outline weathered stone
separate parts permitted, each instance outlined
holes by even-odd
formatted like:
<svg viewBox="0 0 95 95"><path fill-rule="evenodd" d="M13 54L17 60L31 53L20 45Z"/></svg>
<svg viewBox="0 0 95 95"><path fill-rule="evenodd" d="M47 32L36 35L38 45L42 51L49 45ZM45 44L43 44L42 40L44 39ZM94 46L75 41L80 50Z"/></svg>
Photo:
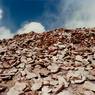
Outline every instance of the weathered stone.
<svg viewBox="0 0 95 95"><path fill-rule="evenodd" d="M89 70L90 74L94 76L95 76L95 69L91 69L93 70Z"/></svg>
<svg viewBox="0 0 95 95"><path fill-rule="evenodd" d="M90 91L84 91L83 95L95 95L94 92Z"/></svg>
<svg viewBox="0 0 95 95"><path fill-rule="evenodd" d="M56 84L57 86L59 82L58 81L58 80L49 79L50 83L50 85L56 86Z"/></svg>
<svg viewBox="0 0 95 95"><path fill-rule="evenodd" d="M63 76L58 76L58 80L59 84L64 84L64 87L68 87L69 84Z"/></svg>
<svg viewBox="0 0 95 95"><path fill-rule="evenodd" d="M18 65L17 68L24 69L25 67L25 63L22 63Z"/></svg>
<svg viewBox="0 0 95 95"><path fill-rule="evenodd" d="M26 78L27 79L31 79L37 77L37 75L36 74L31 72L32 73L29 72L25 72L27 73Z"/></svg>
<svg viewBox="0 0 95 95"><path fill-rule="evenodd" d="M20 58L21 63L27 63L26 57L25 56L21 56L21 60Z"/></svg>
<svg viewBox="0 0 95 95"><path fill-rule="evenodd" d="M57 93L63 92L61 91L65 89L64 84L59 84L61 85L57 85L57 86L54 90L54 95L59 94Z"/></svg>
<svg viewBox="0 0 95 95"><path fill-rule="evenodd" d="M0 62L0 69L3 69L3 64L4 63Z"/></svg>
<svg viewBox="0 0 95 95"><path fill-rule="evenodd" d="M36 91L28 91L26 92L20 95L24 95L23 94L26 95L38 95Z"/></svg>
<svg viewBox="0 0 95 95"><path fill-rule="evenodd" d="M4 69L9 68L12 67L6 62L3 63L3 68L6 68Z"/></svg>
<svg viewBox="0 0 95 95"><path fill-rule="evenodd" d="M26 72L21 70L20 72L23 77L27 74Z"/></svg>
<svg viewBox="0 0 95 95"><path fill-rule="evenodd" d="M69 90L65 90L61 92L57 95L73 95L72 92L67 91Z"/></svg>
<svg viewBox="0 0 95 95"><path fill-rule="evenodd" d="M38 80L32 85L31 90L35 90L33 91L39 90L42 86L42 81L40 80Z"/></svg>
<svg viewBox="0 0 95 95"><path fill-rule="evenodd" d="M63 44L58 45L58 48L61 49L61 50L66 48L67 47Z"/></svg>
<svg viewBox="0 0 95 95"><path fill-rule="evenodd" d="M6 73L10 75L12 74L15 75L18 70L14 67L9 70L4 73Z"/></svg>
<svg viewBox="0 0 95 95"><path fill-rule="evenodd" d="M95 84L89 81L85 81L85 84L84 82L83 88L87 89L88 90L95 91Z"/></svg>
<svg viewBox="0 0 95 95"><path fill-rule="evenodd" d="M48 47L48 49L49 53L53 52L58 49L56 48L58 47L53 46L52 46Z"/></svg>
<svg viewBox="0 0 95 95"><path fill-rule="evenodd" d="M71 81L71 83L81 83L85 81L86 79L86 75L87 73L83 70L80 68L80 70L76 71L69 71L67 75L67 79Z"/></svg>
<svg viewBox="0 0 95 95"><path fill-rule="evenodd" d="M52 73L56 73L59 69L59 66L56 64L52 64L47 67Z"/></svg>
<svg viewBox="0 0 95 95"><path fill-rule="evenodd" d="M95 76L94 76L90 74L88 74L87 77L88 80L93 81L95 80Z"/></svg>
<svg viewBox="0 0 95 95"><path fill-rule="evenodd" d="M24 83L16 82L14 86L12 88L11 87L7 93L7 95L14 95L12 94L17 95L21 94L26 87L26 83Z"/></svg>
<svg viewBox="0 0 95 95"><path fill-rule="evenodd" d="M75 59L75 60L83 62L81 61L83 61L82 56L78 55L77 55Z"/></svg>
<svg viewBox="0 0 95 95"><path fill-rule="evenodd" d="M43 86L42 89L42 95L50 95L49 91L50 93L52 90L47 86Z"/></svg>
<svg viewBox="0 0 95 95"><path fill-rule="evenodd" d="M8 75L10 74L0 74L0 79L5 80L9 80L13 77L11 76L15 74L12 74Z"/></svg>
<svg viewBox="0 0 95 95"><path fill-rule="evenodd" d="M95 54L94 52L93 59L95 59Z"/></svg>

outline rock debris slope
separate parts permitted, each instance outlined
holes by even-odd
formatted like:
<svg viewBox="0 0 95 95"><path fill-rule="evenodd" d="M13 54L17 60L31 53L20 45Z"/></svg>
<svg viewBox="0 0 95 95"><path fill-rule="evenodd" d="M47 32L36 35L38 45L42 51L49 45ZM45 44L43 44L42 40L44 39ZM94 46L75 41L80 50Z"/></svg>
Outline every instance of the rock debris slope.
<svg viewBox="0 0 95 95"><path fill-rule="evenodd" d="M52 31L42 33L38 33L32 32L27 34L17 35L12 39L2 40L0 42L0 95L95 95L95 29L84 29L86 28L81 29L77 29L73 30L60 28L61 29L56 29Z"/></svg>

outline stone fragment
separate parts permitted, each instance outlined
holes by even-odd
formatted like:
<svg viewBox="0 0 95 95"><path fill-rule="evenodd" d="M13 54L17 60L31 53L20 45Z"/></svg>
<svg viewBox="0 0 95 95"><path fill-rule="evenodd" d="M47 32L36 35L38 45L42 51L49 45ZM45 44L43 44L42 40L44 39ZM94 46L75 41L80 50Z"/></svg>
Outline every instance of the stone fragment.
<svg viewBox="0 0 95 95"><path fill-rule="evenodd" d="M95 61L95 54L94 52L93 58Z"/></svg>
<svg viewBox="0 0 95 95"><path fill-rule="evenodd" d="M51 72L45 68L43 68L40 70L40 74L45 76L49 76L47 75Z"/></svg>
<svg viewBox="0 0 95 95"><path fill-rule="evenodd" d="M49 46L51 47L48 47L48 52L50 53L55 51L56 49L57 51L57 47L53 46Z"/></svg>
<svg viewBox="0 0 95 95"><path fill-rule="evenodd" d="M64 84L59 84L59 86L58 84L54 90L54 95L58 94L59 93L64 89L65 89Z"/></svg>
<svg viewBox="0 0 95 95"><path fill-rule="evenodd" d="M20 50L16 50L16 52L19 56L21 54L21 50L19 49Z"/></svg>
<svg viewBox="0 0 95 95"><path fill-rule="evenodd" d="M20 58L21 63L27 63L26 57L25 56L21 56L21 60Z"/></svg>
<svg viewBox="0 0 95 95"><path fill-rule="evenodd" d="M95 91L95 83L93 83L89 81L85 81L84 86L83 84L83 88L87 89L88 90Z"/></svg>
<svg viewBox="0 0 95 95"><path fill-rule="evenodd" d="M3 68L7 69L11 67L7 62L3 62Z"/></svg>
<svg viewBox="0 0 95 95"><path fill-rule="evenodd" d="M27 58L27 62L30 63L28 62L32 62L32 58Z"/></svg>
<svg viewBox="0 0 95 95"><path fill-rule="evenodd" d="M95 95L94 92L90 91L85 91L84 90L83 95Z"/></svg>
<svg viewBox="0 0 95 95"><path fill-rule="evenodd" d="M52 80L50 76L46 76L48 77L43 78L43 84L46 85L50 85L51 80Z"/></svg>
<svg viewBox="0 0 95 95"><path fill-rule="evenodd" d="M59 66L58 65L54 63L55 64L52 64L47 67L52 73L56 73L59 69Z"/></svg>
<svg viewBox="0 0 95 95"><path fill-rule="evenodd" d="M93 70L89 70L90 74L94 76L95 76L95 69L91 69Z"/></svg>
<svg viewBox="0 0 95 95"><path fill-rule="evenodd" d="M89 63L88 59L83 59L82 63L84 63L82 64L86 66L89 65Z"/></svg>
<svg viewBox="0 0 95 95"><path fill-rule="evenodd" d="M78 55L75 57L75 60L83 62L81 61L83 61L82 56Z"/></svg>
<svg viewBox="0 0 95 95"><path fill-rule="evenodd" d="M31 79L37 77L37 75L36 74L31 72L32 73L28 72L27 71L26 79Z"/></svg>
<svg viewBox="0 0 95 95"><path fill-rule="evenodd" d="M27 74L26 72L21 70L20 72L23 77Z"/></svg>
<svg viewBox="0 0 95 95"><path fill-rule="evenodd" d="M76 61L75 62L75 66L77 67L82 66L82 62Z"/></svg>
<svg viewBox="0 0 95 95"><path fill-rule="evenodd" d="M50 95L49 91L50 93L52 90L47 86L43 86L42 89L42 95Z"/></svg>
<svg viewBox="0 0 95 95"><path fill-rule="evenodd" d="M25 67L25 63L22 63L17 66L17 67L21 69L24 69Z"/></svg>
<svg viewBox="0 0 95 95"><path fill-rule="evenodd" d="M63 76L58 76L58 80L59 84L64 84L64 87L68 87L69 84Z"/></svg>
<svg viewBox="0 0 95 95"><path fill-rule="evenodd" d="M0 79L5 80L10 80L14 74L9 74L11 75L7 74L0 74Z"/></svg>
<svg viewBox="0 0 95 95"><path fill-rule="evenodd" d="M56 95L73 95L72 92L71 92L67 90L63 90L63 91Z"/></svg>
<svg viewBox="0 0 95 95"><path fill-rule="evenodd" d="M72 84L73 83L81 83L85 81L86 79L86 74L87 74L81 67L80 70L74 71L69 71L67 75L67 80L70 80Z"/></svg>
<svg viewBox="0 0 95 95"><path fill-rule="evenodd" d="M61 50L66 48L67 47L63 44L58 45L58 48L61 49Z"/></svg>
<svg viewBox="0 0 95 95"><path fill-rule="evenodd" d="M30 51L27 56L28 57L30 57L31 58L33 54L31 51Z"/></svg>
<svg viewBox="0 0 95 95"><path fill-rule="evenodd" d="M68 90L64 90L58 94L56 95L73 95L71 91L70 93Z"/></svg>
<svg viewBox="0 0 95 95"><path fill-rule="evenodd" d="M0 69L1 69L5 68L3 66L3 64L4 63L0 62Z"/></svg>
<svg viewBox="0 0 95 95"><path fill-rule="evenodd" d="M91 60L92 65L91 63L92 67L94 67L95 69L95 60Z"/></svg>
<svg viewBox="0 0 95 95"><path fill-rule="evenodd" d="M22 93L23 93L23 91L26 87L26 83L24 83L16 82L14 86L12 88L11 87L7 93L7 95L18 95Z"/></svg>
<svg viewBox="0 0 95 95"><path fill-rule="evenodd" d="M51 85L55 86L58 85L58 80L50 79L49 78L50 84Z"/></svg>
<svg viewBox="0 0 95 95"><path fill-rule="evenodd" d="M42 86L42 81L41 80L37 80L34 84L32 84L31 90L35 90L33 91L39 90Z"/></svg>
<svg viewBox="0 0 95 95"><path fill-rule="evenodd" d="M23 94L25 95L38 95L36 91L28 91ZM22 93L21 95L23 95Z"/></svg>
<svg viewBox="0 0 95 95"><path fill-rule="evenodd" d="M90 74L88 74L87 77L88 80L93 81L95 80L95 76L94 76Z"/></svg>
<svg viewBox="0 0 95 95"><path fill-rule="evenodd" d="M10 75L15 75L18 70L14 67L12 68L11 69L6 71L7 72L3 72L6 74L6 73Z"/></svg>

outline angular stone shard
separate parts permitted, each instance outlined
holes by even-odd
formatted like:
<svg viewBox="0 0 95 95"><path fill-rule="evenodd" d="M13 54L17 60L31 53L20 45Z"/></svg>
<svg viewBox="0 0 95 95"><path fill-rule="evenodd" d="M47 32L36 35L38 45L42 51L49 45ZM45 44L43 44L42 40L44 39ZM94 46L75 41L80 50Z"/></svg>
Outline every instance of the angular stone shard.
<svg viewBox="0 0 95 95"><path fill-rule="evenodd" d="M7 93L7 95L18 95L22 93L23 93L23 91L26 87L26 83L24 83L16 82L14 86L12 88L11 87Z"/></svg>
<svg viewBox="0 0 95 95"><path fill-rule="evenodd" d="M56 64L52 64L47 67L52 73L56 73L59 69L59 66Z"/></svg>
<svg viewBox="0 0 95 95"><path fill-rule="evenodd" d="M83 62L81 61L83 61L82 56L78 55L77 55L75 59L75 60Z"/></svg>
<svg viewBox="0 0 95 95"><path fill-rule="evenodd" d="M57 95L74 95L72 93L67 90L64 90Z"/></svg>
<svg viewBox="0 0 95 95"><path fill-rule="evenodd" d="M83 84L83 88L87 89L88 90L95 91L95 83L93 83L89 81L85 81L84 86Z"/></svg>
<svg viewBox="0 0 95 95"><path fill-rule="evenodd" d="M32 85L31 90L35 90L33 91L39 90L42 86L42 81L40 80L38 80Z"/></svg>

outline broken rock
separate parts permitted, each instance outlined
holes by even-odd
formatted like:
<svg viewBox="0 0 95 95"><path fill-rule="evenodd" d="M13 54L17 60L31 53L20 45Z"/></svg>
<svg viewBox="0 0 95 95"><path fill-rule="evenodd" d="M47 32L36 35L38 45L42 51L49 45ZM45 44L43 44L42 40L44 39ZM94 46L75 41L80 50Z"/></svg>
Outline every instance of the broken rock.
<svg viewBox="0 0 95 95"><path fill-rule="evenodd" d="M67 90L64 90L57 95L74 95L72 93Z"/></svg>
<svg viewBox="0 0 95 95"><path fill-rule="evenodd" d="M18 95L22 93L23 93L23 91L26 87L26 83L24 83L16 82L14 86L10 89L9 90L7 94L8 95Z"/></svg>
<svg viewBox="0 0 95 95"><path fill-rule="evenodd" d="M87 89L88 90L95 91L95 83L93 83L89 81L85 81L84 86L83 84L83 88Z"/></svg>
<svg viewBox="0 0 95 95"><path fill-rule="evenodd" d="M59 66L56 64L52 64L48 66L48 68L52 73L56 73L59 69Z"/></svg>
<svg viewBox="0 0 95 95"><path fill-rule="evenodd" d="M75 60L83 62L81 61L83 61L82 56L78 55L77 55L75 59Z"/></svg>
<svg viewBox="0 0 95 95"><path fill-rule="evenodd" d="M90 91L84 91L83 95L95 95L94 92Z"/></svg>
<svg viewBox="0 0 95 95"><path fill-rule="evenodd" d="M42 86L42 81L41 80L37 80L32 86L31 90L35 90L33 91L39 90Z"/></svg>
<svg viewBox="0 0 95 95"><path fill-rule="evenodd" d="M52 91L51 90L48 86L44 86L42 89L42 95L50 95L50 93L48 93Z"/></svg>

